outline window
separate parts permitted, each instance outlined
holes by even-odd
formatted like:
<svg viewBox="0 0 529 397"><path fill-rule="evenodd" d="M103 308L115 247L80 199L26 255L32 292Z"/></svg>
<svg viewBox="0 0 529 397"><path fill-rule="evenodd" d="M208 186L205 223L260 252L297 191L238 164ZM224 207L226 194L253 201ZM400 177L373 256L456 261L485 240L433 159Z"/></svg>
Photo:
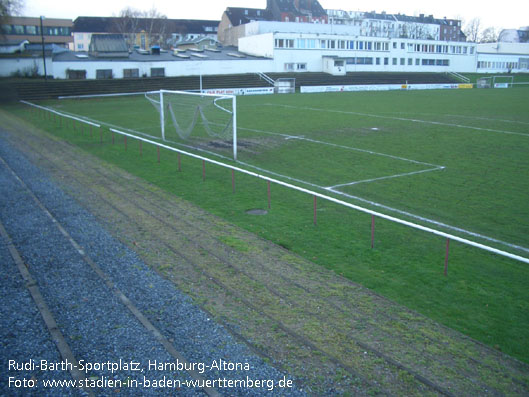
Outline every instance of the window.
<svg viewBox="0 0 529 397"><path fill-rule="evenodd" d="M31 35L37 35L37 27L35 26L26 26L26 34Z"/></svg>
<svg viewBox="0 0 529 397"><path fill-rule="evenodd" d="M405 58L400 58L400 64L401 66L405 66Z"/></svg>
<svg viewBox="0 0 529 397"><path fill-rule="evenodd" d="M13 32L11 33L18 35L25 35L24 26L20 25L14 25L13 28Z"/></svg>
<svg viewBox="0 0 529 397"><path fill-rule="evenodd" d="M346 41L341 40L339 41L338 42L338 48L341 49L346 49Z"/></svg>
<svg viewBox="0 0 529 397"><path fill-rule="evenodd" d="M97 70L96 71L96 79L112 79L113 77L113 73L112 69L99 69Z"/></svg>
<svg viewBox="0 0 529 397"><path fill-rule="evenodd" d="M123 77L126 78L138 78L139 76L139 69L135 68L137 69L123 69Z"/></svg>
<svg viewBox="0 0 529 397"><path fill-rule="evenodd" d="M151 77L165 77L165 68L151 68Z"/></svg>
<svg viewBox="0 0 529 397"><path fill-rule="evenodd" d="M347 59L347 64L348 64L355 65L353 64L362 65L373 65L373 58L371 57L356 57L358 58L353 58Z"/></svg>
<svg viewBox="0 0 529 397"><path fill-rule="evenodd" d="M305 63L299 63L301 64L297 64L297 70L300 71L306 71L307 69L307 64Z"/></svg>
<svg viewBox="0 0 529 397"><path fill-rule="evenodd" d="M86 70L74 70L68 69L67 72L67 78L70 79L86 79Z"/></svg>
<svg viewBox="0 0 529 397"><path fill-rule="evenodd" d="M389 58L385 57L384 60L384 65L389 65Z"/></svg>
<svg viewBox="0 0 529 397"><path fill-rule="evenodd" d="M285 71L294 71L295 69L295 64L293 63L285 63L284 67Z"/></svg>
<svg viewBox="0 0 529 397"><path fill-rule="evenodd" d="M397 43L395 42L393 42L393 49L397 49Z"/></svg>
<svg viewBox="0 0 529 397"><path fill-rule="evenodd" d="M396 66L398 62L398 59L396 58L392 58L392 65Z"/></svg>
<svg viewBox="0 0 529 397"><path fill-rule="evenodd" d="M77 50L79 51L83 51L84 49L84 44L77 44Z"/></svg>
<svg viewBox="0 0 529 397"><path fill-rule="evenodd" d="M334 40L329 40L329 41L328 45L329 44L328 48L331 49L335 49L336 47L336 41Z"/></svg>
<svg viewBox="0 0 529 397"><path fill-rule="evenodd" d="M304 39L297 39L297 48L301 49L305 49L306 47L306 40Z"/></svg>
<svg viewBox="0 0 529 397"><path fill-rule="evenodd" d="M314 39L309 39L308 42L308 48L311 49L315 49L316 47L316 40Z"/></svg>
<svg viewBox="0 0 529 397"><path fill-rule="evenodd" d="M408 66L412 66L413 64L413 59L412 58L408 58Z"/></svg>
<svg viewBox="0 0 529 397"><path fill-rule="evenodd" d="M347 44L347 49L352 50L354 50L354 41L348 41Z"/></svg>
<svg viewBox="0 0 529 397"><path fill-rule="evenodd" d="M326 44L326 40L320 40L320 47L321 49L325 49L327 48Z"/></svg>
<svg viewBox="0 0 529 397"><path fill-rule="evenodd" d="M381 63L381 59L380 58L376 58L376 65L380 65Z"/></svg>
<svg viewBox="0 0 529 397"><path fill-rule="evenodd" d="M2 32L5 34L11 34L12 29L11 25L2 25Z"/></svg>
<svg viewBox="0 0 529 397"><path fill-rule="evenodd" d="M404 50L405 48L405 44L403 41L401 44L401 50Z"/></svg>

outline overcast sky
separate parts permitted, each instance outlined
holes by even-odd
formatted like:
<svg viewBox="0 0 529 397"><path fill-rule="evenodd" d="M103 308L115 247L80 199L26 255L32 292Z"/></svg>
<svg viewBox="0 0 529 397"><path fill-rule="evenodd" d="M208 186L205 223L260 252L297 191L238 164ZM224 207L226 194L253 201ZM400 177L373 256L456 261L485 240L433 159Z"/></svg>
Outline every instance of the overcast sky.
<svg viewBox="0 0 529 397"><path fill-rule="evenodd" d="M350 11L370 11L408 14L406 15L432 14L437 18L462 19L467 22L474 18L480 18L482 27L511 28L518 28L529 25L529 0L514 0L504 5L495 1L477 1L445 0L433 2L422 0L403 0L399 1L391 0L320 0L320 4L326 9L340 9ZM101 0L79 1L51 0L25 0L24 16L46 16L50 18L67 18L74 19L79 16L115 16L124 8L128 6L141 10L145 10L154 7L169 18L180 19L201 19L220 20L223 11L228 7L266 8L266 0L153 0L149 1L141 0Z"/></svg>

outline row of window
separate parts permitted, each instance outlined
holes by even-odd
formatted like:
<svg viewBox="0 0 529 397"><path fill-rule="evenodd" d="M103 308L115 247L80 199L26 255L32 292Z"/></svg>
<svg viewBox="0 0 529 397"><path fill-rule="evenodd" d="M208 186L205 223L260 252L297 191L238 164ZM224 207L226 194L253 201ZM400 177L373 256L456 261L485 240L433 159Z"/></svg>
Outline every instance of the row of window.
<svg viewBox="0 0 529 397"><path fill-rule="evenodd" d="M96 72L96 79L110 79L114 78L114 73L112 69L97 69ZM86 79L86 70L68 70L68 79ZM133 69L123 69L123 78L140 78L138 67ZM165 77L165 68L151 68L151 77Z"/></svg>
<svg viewBox="0 0 529 397"><path fill-rule="evenodd" d="M394 66L414 66L450 66L450 60L446 59L428 59L398 58L391 58L391 64ZM347 65L390 65L390 58L356 57L344 59ZM286 72L305 71L307 70L307 63L284 63L284 69ZM336 60L334 65L338 66L337 63L341 62L343 67L343 60Z"/></svg>
<svg viewBox="0 0 529 397"><path fill-rule="evenodd" d="M502 62L482 61L478 61L478 66L477 64L478 69L510 69L508 70L517 69L524 69L522 68L528 69L529 62L522 65L516 62Z"/></svg>
<svg viewBox="0 0 529 397"><path fill-rule="evenodd" d="M416 58L415 60L412 58L391 58L391 65L394 66L415 66L450 66L450 60L446 59L422 59ZM382 64L386 66L390 64L390 58L386 57L385 58L359 57L345 59L347 65L381 65Z"/></svg>
<svg viewBox="0 0 529 397"><path fill-rule="evenodd" d="M381 51L390 51L390 43L388 42L357 40L342 40L320 39L278 39L275 39L275 48L298 49L327 49L350 50ZM474 47L461 45L440 45L408 43L407 48L408 52L425 53L474 55ZM406 43L401 41L400 46L400 50L406 50ZM392 42L393 49L398 49L398 42Z"/></svg>
<svg viewBox="0 0 529 397"><path fill-rule="evenodd" d="M24 25L7 25L3 24L2 27L2 32L7 35L41 35L40 26ZM71 27L53 27L43 26L43 34L47 36L71 36Z"/></svg>

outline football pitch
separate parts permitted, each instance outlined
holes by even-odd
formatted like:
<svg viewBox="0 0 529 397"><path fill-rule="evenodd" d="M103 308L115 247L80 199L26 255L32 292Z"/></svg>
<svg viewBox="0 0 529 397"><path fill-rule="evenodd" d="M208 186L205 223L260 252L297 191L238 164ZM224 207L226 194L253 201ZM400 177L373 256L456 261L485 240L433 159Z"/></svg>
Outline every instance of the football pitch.
<svg viewBox="0 0 529 397"><path fill-rule="evenodd" d="M518 87L513 89L336 93L237 97L238 164L231 160L232 147L228 140L206 136L199 120L191 140L181 140L170 122L166 123L166 138L169 145L340 199L344 201L525 257L529 257L529 87ZM200 161L182 157L182 171L178 173L176 153L162 153L162 161L157 165L156 149L145 144L139 157L137 144L129 140L127 152L123 150L122 137L111 138L110 127L135 135L160 140L159 112L141 95L120 97L47 101L38 104L71 115L102 124L102 146L97 135L73 133L66 121L62 127L50 119L38 122L43 127L99 156L191 201L220 216L371 289L487 344L529 362L529 265L458 244L451 245L447 277L443 276L445 241L441 238L381 220L376 221L374 248L371 248L371 217L323 200L317 202L317 222L314 226L312 197L278 186L272 186L270 210L264 182L244 175L235 175L235 187L225 169L208 165L206 171ZM254 208L268 209L267 216L250 216L245 211Z"/></svg>

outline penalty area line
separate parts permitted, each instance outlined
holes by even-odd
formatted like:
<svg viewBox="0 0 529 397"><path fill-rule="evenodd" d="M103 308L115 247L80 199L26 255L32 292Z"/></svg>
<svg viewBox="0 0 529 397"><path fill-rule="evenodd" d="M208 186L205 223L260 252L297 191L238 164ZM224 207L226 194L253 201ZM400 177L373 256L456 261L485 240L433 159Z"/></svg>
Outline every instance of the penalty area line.
<svg viewBox="0 0 529 397"><path fill-rule="evenodd" d="M444 170L447 167L441 166L438 167L406 173L397 174L386 176L369 179L351 182L349 183L340 184L333 186L324 188L327 190L331 190L343 187L350 186L363 183L367 183L384 180L415 175L425 173Z"/></svg>

